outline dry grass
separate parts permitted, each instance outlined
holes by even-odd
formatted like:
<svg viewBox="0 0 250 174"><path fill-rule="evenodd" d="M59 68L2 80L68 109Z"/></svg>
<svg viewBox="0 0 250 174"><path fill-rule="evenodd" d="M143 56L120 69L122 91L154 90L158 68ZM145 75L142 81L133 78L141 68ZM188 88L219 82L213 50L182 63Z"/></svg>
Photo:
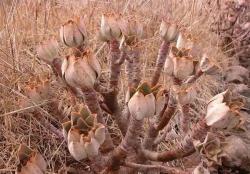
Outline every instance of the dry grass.
<svg viewBox="0 0 250 174"><path fill-rule="evenodd" d="M59 29L60 25L68 19L77 16L84 16L86 19L86 24L88 32L89 44L95 51L99 50L98 59L102 62L103 72L104 76L108 74L108 66L106 45L100 50L102 43L97 39L96 34L99 26L99 22L101 14L110 11L137 18L145 25L145 36L140 45L142 52L141 56L142 60L143 79L146 80L152 71L160 42L158 34L158 27L163 17L167 17L178 22L184 28L193 34L197 38L204 49L211 54L220 67L226 66L229 62L218 49L216 36L209 31L209 25L213 19L211 14L215 14L216 10L216 4L210 4L210 9L208 8L200 13L198 9L198 5L191 0L174 0L170 1L162 0L101 0L74 0L74 2L67 0L1 0L0 3L0 115L0 173L10 173L15 170L16 162L16 154L17 146L21 143L26 143L35 149L38 149L43 155L48 163L50 173L55 173L64 166L69 164L82 166L84 168L88 168L83 164L79 164L71 158L66 148L65 143L60 141L50 132L39 123L39 117L44 117L60 129L60 119L58 119L58 112L52 112L48 104L34 106L36 112L29 112L30 108L26 109L22 108L18 104L18 100L24 97L23 89L31 77L42 76L47 73L51 81L55 81L51 71L48 66L38 60L36 54L35 49L38 44L45 39L52 37L58 38ZM193 112L197 115L204 109L206 100L223 88L220 78L216 79L209 77L204 77L197 83L198 88L201 92L198 97L196 107ZM60 85L54 83L53 87L54 99L62 101L70 106L69 95ZM113 123L111 127L116 135L118 132ZM122 80L120 88L124 91L124 83ZM66 53L62 46L62 56ZM122 78L125 78L123 71Z"/></svg>

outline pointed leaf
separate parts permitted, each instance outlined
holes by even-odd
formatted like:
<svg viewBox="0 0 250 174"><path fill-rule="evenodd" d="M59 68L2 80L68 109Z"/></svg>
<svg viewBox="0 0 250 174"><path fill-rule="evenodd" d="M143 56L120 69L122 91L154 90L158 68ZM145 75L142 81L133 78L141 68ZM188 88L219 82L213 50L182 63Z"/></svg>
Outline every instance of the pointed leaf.
<svg viewBox="0 0 250 174"><path fill-rule="evenodd" d="M21 144L18 149L17 151L17 155L19 159L21 162L25 160L28 160L29 159L31 154L32 154L32 150L30 148L23 144Z"/></svg>
<svg viewBox="0 0 250 174"><path fill-rule="evenodd" d="M194 71L194 67L193 60L189 59L191 58L182 57L178 57L180 58L175 57L174 60L174 76L179 79L182 80L186 79L188 76L192 75Z"/></svg>
<svg viewBox="0 0 250 174"><path fill-rule="evenodd" d="M80 114L81 116L84 120L89 117L91 113L86 105L84 105L80 107Z"/></svg>
<svg viewBox="0 0 250 174"><path fill-rule="evenodd" d="M152 92L151 89L150 85L146 82L142 83L137 89L137 91L139 91L144 95L150 94Z"/></svg>
<svg viewBox="0 0 250 174"><path fill-rule="evenodd" d="M73 142L79 142L80 140L80 134L79 130L72 128L71 128L68 133L68 143Z"/></svg>
<svg viewBox="0 0 250 174"><path fill-rule="evenodd" d="M69 129L70 131L71 125L71 121L67 121L69 122L66 122L62 124L63 130L63 135L65 139L66 140L67 140Z"/></svg>
<svg viewBox="0 0 250 174"><path fill-rule="evenodd" d="M71 20L70 20L62 26L63 38L61 38L63 43L68 46L75 46L74 37L74 22Z"/></svg>
<svg viewBox="0 0 250 174"><path fill-rule="evenodd" d="M229 122L229 120L230 108L224 103L220 103L216 105L208 110L206 116L206 122L208 126L211 126L217 128L222 128L220 129L226 128Z"/></svg>

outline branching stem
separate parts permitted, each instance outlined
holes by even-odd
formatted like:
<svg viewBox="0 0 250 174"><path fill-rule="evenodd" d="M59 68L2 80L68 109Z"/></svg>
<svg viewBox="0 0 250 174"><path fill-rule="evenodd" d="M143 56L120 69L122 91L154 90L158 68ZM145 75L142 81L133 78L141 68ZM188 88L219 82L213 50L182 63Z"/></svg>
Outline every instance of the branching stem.
<svg viewBox="0 0 250 174"><path fill-rule="evenodd" d="M149 160L156 161L163 161L165 162L170 161L188 156L194 153L195 151L195 149L193 145L193 140L200 140L204 139L209 128L206 124L205 119L201 119L196 125L196 127L185 136L181 143L181 147L179 147L169 151L157 152L151 151L144 149L142 149L142 153L143 153L145 158Z"/></svg>
<svg viewBox="0 0 250 174"><path fill-rule="evenodd" d="M170 42L164 41L163 41L160 47L157 58L155 67L151 82L151 86L155 86L158 82L159 81L161 72L166 60L168 52L169 52Z"/></svg>

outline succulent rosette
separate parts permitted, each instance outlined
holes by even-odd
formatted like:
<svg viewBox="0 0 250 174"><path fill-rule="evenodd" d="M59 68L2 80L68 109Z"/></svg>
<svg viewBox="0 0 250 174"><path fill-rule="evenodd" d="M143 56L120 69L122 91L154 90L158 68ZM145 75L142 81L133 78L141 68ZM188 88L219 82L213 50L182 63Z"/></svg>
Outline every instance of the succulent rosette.
<svg viewBox="0 0 250 174"><path fill-rule="evenodd" d="M78 47L83 46L86 40L86 33L85 26L83 21L84 20L79 18L75 21L73 20L69 20L64 24L61 26L60 31L60 38L61 40L66 46L71 47Z"/></svg>
<svg viewBox="0 0 250 174"><path fill-rule="evenodd" d="M39 152L35 151L34 151L25 145L21 144L19 147L17 154L19 161L19 163L17 167L17 174L45 174L47 166L46 162L42 155Z"/></svg>
<svg viewBox="0 0 250 174"><path fill-rule="evenodd" d="M79 112L73 112L71 115L71 120L67 122L63 123L63 134L65 138L67 141L68 146L68 150L75 160L79 161L83 159L90 158L94 157L98 155L100 146L102 145L105 139L105 127L102 123L97 123L96 116L96 115L90 113L90 112L86 106L82 106Z"/></svg>

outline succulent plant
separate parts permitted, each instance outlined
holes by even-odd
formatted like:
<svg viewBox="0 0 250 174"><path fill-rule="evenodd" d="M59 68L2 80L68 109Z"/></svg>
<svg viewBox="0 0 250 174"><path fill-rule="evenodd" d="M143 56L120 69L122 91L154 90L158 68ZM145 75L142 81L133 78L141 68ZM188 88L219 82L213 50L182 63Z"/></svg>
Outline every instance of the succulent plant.
<svg viewBox="0 0 250 174"><path fill-rule="evenodd" d="M111 41L112 39L117 40L119 40L121 38L122 34L122 32L119 26L119 16L115 16L114 14L103 14L101 18L100 31L99 36L101 40L106 42L107 41Z"/></svg>
<svg viewBox="0 0 250 174"><path fill-rule="evenodd" d="M155 97L150 87L147 83L144 83L138 87L135 93L130 99L128 103L128 107L131 115L137 119L137 120L141 120L146 117L150 117L154 115L155 113Z"/></svg>
<svg viewBox="0 0 250 174"><path fill-rule="evenodd" d="M155 100L156 106L155 111L156 115L160 114L163 110L166 105L167 105L168 99L169 98L168 95L168 91L165 89L161 89L163 90L158 91L158 94L157 92L155 99L156 97L156 102Z"/></svg>
<svg viewBox="0 0 250 174"><path fill-rule="evenodd" d="M181 86L177 85L175 85L172 87L173 91L175 94L176 98L179 103L180 104L184 106L185 105L192 103L196 97L197 93L196 94L196 90L194 86L189 84L185 84Z"/></svg>
<svg viewBox="0 0 250 174"><path fill-rule="evenodd" d="M172 76L174 71L174 66L173 57L170 56L168 59L166 59L164 66L164 72L167 74L165 75Z"/></svg>
<svg viewBox="0 0 250 174"><path fill-rule="evenodd" d="M187 32L180 32L180 33L177 40L176 47L179 49L188 49L190 50L189 53L192 57L196 59L200 59L203 53L203 47L201 47L197 41L197 38L196 38L189 33Z"/></svg>
<svg viewBox="0 0 250 174"><path fill-rule="evenodd" d="M17 174L45 174L47 166L45 159L42 156L39 152L31 150L30 148L23 144L22 143L19 147L17 154L19 161L19 163L17 169Z"/></svg>
<svg viewBox="0 0 250 174"><path fill-rule="evenodd" d="M24 89L24 93L26 97L27 96L30 101L24 98L21 98L19 101L19 105L20 103L21 107L28 107L33 105L34 104L39 104L45 100L49 100L47 99L51 98L51 86L48 79L46 78L41 78L33 79L31 78L27 84Z"/></svg>
<svg viewBox="0 0 250 174"><path fill-rule="evenodd" d="M180 30L176 23L169 23L163 20L161 24L159 33L162 41L157 57L152 78L150 83L141 83L139 53L140 40L143 35L143 23L137 19L125 18L115 14L106 14L101 17L99 36L101 40L108 43L110 68L108 84L106 88L106 79L100 82L101 69L100 64L85 43L86 39L86 32L82 20L76 21L70 20L63 25L60 30L60 40L73 51L65 57L62 63L58 63L60 70L60 76L67 85L66 86L79 98L84 100L85 105L76 112L71 112L70 120L62 124L62 134L67 143L68 151L75 160L80 161L88 158L91 163L90 167L97 173L114 172L120 172L120 167L125 168L125 173L127 167L140 168L149 167L143 162L151 161L169 161L187 156L195 152L195 148L210 162L219 165L223 164L222 155L232 161L238 161L232 158L227 150L223 150L223 142L207 131L212 131L236 128L240 126L243 121L240 112L242 101L233 99L228 91L218 94L209 101L205 118L200 116L192 131L189 126L190 122L189 117L192 113L190 109L195 98L197 89L194 83L202 74L212 75L217 67L211 58L204 53L196 39L188 33ZM181 114L179 132L184 138L180 141L181 147L163 151L157 153L157 146L162 140L155 140L165 127L167 136L168 132L167 126L176 113ZM58 58L58 45L56 41L51 41L42 45L38 49L38 56L53 67L56 56ZM110 121L106 121L104 111L111 115L114 119L123 137L119 146L115 147L107 128ZM119 80L123 62L127 63L126 68L126 74L128 81L124 109L119 102ZM35 104L47 96L47 88L29 86L27 95ZM163 86L169 85L167 90L160 88L160 78L163 66L165 73L170 76L172 83L168 80ZM209 173L208 169L202 166L198 166L193 173ZM137 162L141 160L141 164L132 164L127 162L133 154ZM148 128L144 136L140 136L144 127ZM148 118L148 125L144 126L144 118ZM169 170L159 165L161 170ZM102 159L104 164L98 165ZM28 169L31 163L27 163ZM40 171L36 168L32 170ZM176 42L176 46L172 46Z"/></svg>
<svg viewBox="0 0 250 174"><path fill-rule="evenodd" d="M214 133L208 132L204 141L202 142L198 141L194 142L196 148L202 156L206 158L208 161L209 166L211 166L217 164L217 165L221 165L221 159L220 155L222 152L222 148L221 141Z"/></svg>
<svg viewBox="0 0 250 174"><path fill-rule="evenodd" d="M138 20L126 19L122 19L119 21L119 25L122 33L124 37L124 41L125 41L127 45L131 45L135 44L138 40L142 38L143 34L143 27L142 22L141 24Z"/></svg>
<svg viewBox="0 0 250 174"><path fill-rule="evenodd" d="M191 49L193 46L194 45L194 41L192 40L191 35L190 37L187 33L181 32L180 33L177 40L176 47L179 49Z"/></svg>
<svg viewBox="0 0 250 174"><path fill-rule="evenodd" d="M165 40L169 42L173 42L173 41L177 40L179 32L178 30L178 26L174 23L171 23L173 24L167 22L163 20L162 21L160 27L160 36L161 36L163 40Z"/></svg>
<svg viewBox="0 0 250 174"><path fill-rule="evenodd" d="M213 61L209 59L207 54L203 54L202 58L201 58L199 67L201 71L207 74L214 74L212 73L216 72L217 67L216 66L214 62L211 62Z"/></svg>
<svg viewBox="0 0 250 174"><path fill-rule="evenodd" d="M198 151L206 161L206 164L211 167L221 166L236 167L240 167L244 169L248 169L249 167L249 163L248 159L250 155L249 153L249 149L246 142L241 138L240 137L235 135L231 135L226 137L215 133L208 132L206 137L204 141L202 142L198 141L194 141L195 146Z"/></svg>
<svg viewBox="0 0 250 174"><path fill-rule="evenodd" d="M240 115L240 108L244 106L243 105L242 101L238 100L239 101L231 99L231 94L229 90L227 90L223 92L219 94L218 94L211 99L208 104L207 109L206 119L207 125L216 128L224 129L227 128L229 129L237 127L242 122L242 118Z"/></svg>
<svg viewBox="0 0 250 174"><path fill-rule="evenodd" d="M79 47L83 45L86 41L86 32L84 23L82 18L78 18L76 21L72 20L67 21L66 23L61 26L60 31L60 37L61 41L67 46L70 47Z"/></svg>
<svg viewBox="0 0 250 174"><path fill-rule="evenodd" d="M173 72L174 76L179 79L182 80L186 79L189 76L193 74L194 70L194 62L193 58L188 55L189 50L188 49L184 49L180 50L176 47L172 47L172 52L174 57L173 58L173 66L174 64Z"/></svg>
<svg viewBox="0 0 250 174"><path fill-rule="evenodd" d="M68 85L74 88L83 89L93 88L94 85L101 72L101 68L99 63L97 59L90 53L86 53L83 57L76 57L73 55L66 57L63 62L61 67L62 71L62 75Z"/></svg>
<svg viewBox="0 0 250 174"><path fill-rule="evenodd" d="M59 53L59 47L58 43L55 39L51 39L51 40L46 41L42 43L42 44L37 47L37 53L39 58L44 61L48 64L52 65L54 58L55 58L59 56L58 51Z"/></svg>
<svg viewBox="0 0 250 174"><path fill-rule="evenodd" d="M90 158L94 157L94 156L98 155L100 146L104 143L105 137L105 127L103 124L97 123L96 116L90 113L90 112L86 106L82 106L79 111L80 112L72 112L71 115L71 121L70 121L63 123L63 132L64 136L67 141L69 151L75 160L79 161L83 159Z"/></svg>

